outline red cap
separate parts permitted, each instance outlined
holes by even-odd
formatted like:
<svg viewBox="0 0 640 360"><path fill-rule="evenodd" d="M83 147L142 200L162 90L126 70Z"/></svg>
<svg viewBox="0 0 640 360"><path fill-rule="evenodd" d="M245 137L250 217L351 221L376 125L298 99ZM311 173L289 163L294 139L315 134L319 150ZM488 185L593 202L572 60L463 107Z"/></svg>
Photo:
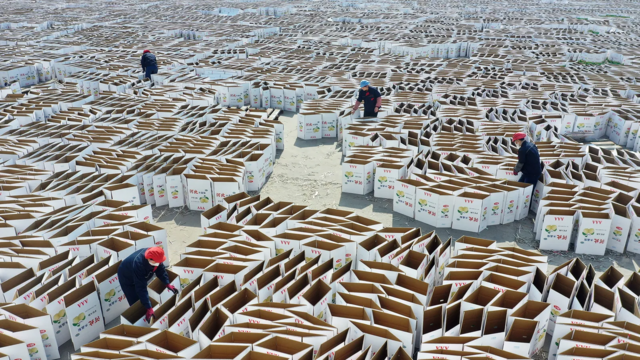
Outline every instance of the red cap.
<svg viewBox="0 0 640 360"><path fill-rule="evenodd" d="M151 260L152 260L157 263L161 263L165 261L166 259L165 253L163 249L160 247L150 247L152 248L148 248L145 252L145 258Z"/></svg>
<svg viewBox="0 0 640 360"><path fill-rule="evenodd" d="M518 132L514 134L512 138L513 141L520 140L522 140L526 138L526 134L522 132Z"/></svg>
<svg viewBox="0 0 640 360"><path fill-rule="evenodd" d="M151 51L149 50L144 50L143 53L148 53Z"/></svg>

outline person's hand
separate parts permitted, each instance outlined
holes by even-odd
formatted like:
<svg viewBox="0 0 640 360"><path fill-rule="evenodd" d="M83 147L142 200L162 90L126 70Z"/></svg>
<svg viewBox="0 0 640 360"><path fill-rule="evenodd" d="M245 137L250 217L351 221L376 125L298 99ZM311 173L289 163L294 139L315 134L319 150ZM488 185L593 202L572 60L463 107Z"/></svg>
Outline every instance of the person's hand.
<svg viewBox="0 0 640 360"><path fill-rule="evenodd" d="M179 292L173 285L169 284L166 287L167 289L171 291L176 295L178 295Z"/></svg>
<svg viewBox="0 0 640 360"><path fill-rule="evenodd" d="M356 110L354 109L353 108L351 114L355 114Z"/></svg>
<svg viewBox="0 0 640 360"><path fill-rule="evenodd" d="M151 322L151 319L152 317L155 318L154 310L151 308L146 310L145 320L149 323Z"/></svg>
<svg viewBox="0 0 640 360"><path fill-rule="evenodd" d="M379 110L378 106L377 108L376 106L374 109L374 113L375 111L377 113Z"/></svg>

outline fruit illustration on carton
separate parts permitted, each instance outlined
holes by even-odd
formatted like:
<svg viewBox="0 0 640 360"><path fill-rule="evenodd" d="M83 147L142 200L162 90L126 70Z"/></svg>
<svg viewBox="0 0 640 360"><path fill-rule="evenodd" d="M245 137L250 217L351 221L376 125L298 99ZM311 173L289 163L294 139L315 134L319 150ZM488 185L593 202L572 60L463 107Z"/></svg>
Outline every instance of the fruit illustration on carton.
<svg viewBox="0 0 640 360"><path fill-rule="evenodd" d="M79 327L82 321L86 319L86 315L84 313L80 313L78 316L73 318L72 325L76 327Z"/></svg>
<svg viewBox="0 0 640 360"><path fill-rule="evenodd" d="M404 191L402 191L398 190L396 193L397 196L401 198L405 196L405 195Z"/></svg>
<svg viewBox="0 0 640 360"><path fill-rule="evenodd" d="M576 127L579 129L583 129L585 126L585 124L583 123L580 123L576 124Z"/></svg>
<svg viewBox="0 0 640 360"><path fill-rule="evenodd" d="M180 280L180 284L181 288L183 288L189 285L190 283L190 279L186 278L181 278Z"/></svg>
<svg viewBox="0 0 640 360"><path fill-rule="evenodd" d="M282 143L283 141L284 140L280 137L279 136L276 140L277 143Z"/></svg>
<svg viewBox="0 0 640 360"><path fill-rule="evenodd" d="M210 199L205 195L201 196L199 200L201 201L199 202L205 204L209 202Z"/></svg>
<svg viewBox="0 0 640 360"><path fill-rule="evenodd" d="M458 210L459 214L462 215L468 213L469 211L468 207L459 207Z"/></svg>
<svg viewBox="0 0 640 360"><path fill-rule="evenodd" d="M378 180L381 184L387 182L388 180L386 176L380 176Z"/></svg>
<svg viewBox="0 0 640 360"><path fill-rule="evenodd" d="M595 233L595 229L591 228L585 228L582 232L583 236L588 237L589 235L593 235Z"/></svg>
<svg viewBox="0 0 640 360"><path fill-rule="evenodd" d="M557 231L557 225L550 225L546 226L545 230L547 233L551 233L552 232Z"/></svg>
<svg viewBox="0 0 640 360"><path fill-rule="evenodd" d="M496 215L498 214L499 206L500 205L494 205L492 208L492 215Z"/></svg>
<svg viewBox="0 0 640 360"><path fill-rule="evenodd" d="M418 199L418 205L421 207L423 207L427 206L428 202L426 199Z"/></svg>
<svg viewBox="0 0 640 360"><path fill-rule="evenodd" d="M276 255L280 255L280 254L284 253L284 249L280 248L276 249Z"/></svg>
<svg viewBox="0 0 640 360"><path fill-rule="evenodd" d="M164 188L160 188L158 191L158 195L161 197L164 197L165 192L166 192Z"/></svg>
<svg viewBox="0 0 640 360"><path fill-rule="evenodd" d="M313 132L316 133L320 132L320 128L317 126L313 128Z"/></svg>
<svg viewBox="0 0 640 360"><path fill-rule="evenodd" d="M105 295L104 299L106 302L110 302L112 298L116 295L116 293L115 289L111 289L111 290L105 293Z"/></svg>
<svg viewBox="0 0 640 360"><path fill-rule="evenodd" d="M66 312L63 308L63 310L61 310L53 316L53 323L56 324L60 324L62 320L62 319L66 317Z"/></svg>
<svg viewBox="0 0 640 360"><path fill-rule="evenodd" d="M335 130L335 126L331 125L329 127L328 125L328 130L331 131Z"/></svg>
<svg viewBox="0 0 640 360"><path fill-rule="evenodd" d="M148 194L151 196L153 196L155 191L153 187L150 187L148 191Z"/></svg>
<svg viewBox="0 0 640 360"><path fill-rule="evenodd" d="M178 197L179 191L177 190L173 190L171 193L173 199L177 199Z"/></svg>
<svg viewBox="0 0 640 360"><path fill-rule="evenodd" d="M354 173L350 171L346 171L348 172L345 172L345 177L348 179L353 177L354 175Z"/></svg>
<svg viewBox="0 0 640 360"><path fill-rule="evenodd" d="M49 339L48 335L45 333L46 334L42 334L41 337L42 340L45 341Z"/></svg>

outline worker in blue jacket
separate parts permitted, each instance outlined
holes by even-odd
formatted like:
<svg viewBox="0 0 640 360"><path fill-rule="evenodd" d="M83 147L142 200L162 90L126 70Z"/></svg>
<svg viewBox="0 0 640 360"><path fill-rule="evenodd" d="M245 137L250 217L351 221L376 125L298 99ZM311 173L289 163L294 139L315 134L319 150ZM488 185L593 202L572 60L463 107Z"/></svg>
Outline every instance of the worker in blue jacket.
<svg viewBox="0 0 640 360"><path fill-rule="evenodd" d="M145 319L148 323L154 315L154 312L149 298L147 286L154 274L165 284L167 289L177 295L178 291L174 286L170 284L169 278L163 263L166 259L164 251L161 247L152 247L138 250L123 260L118 270L118 276L121 287L130 306L139 300L142 304L147 309Z"/></svg>
<svg viewBox="0 0 640 360"><path fill-rule="evenodd" d="M515 174L522 173L519 182L532 184L534 189L542 173L542 169L539 152L536 146L532 143L526 140L526 134L522 132L514 133L512 140L518 147L518 162L513 170Z"/></svg>
<svg viewBox="0 0 640 360"><path fill-rule="evenodd" d="M141 65L142 69L145 74L145 78L151 79L151 74L157 74L158 70L157 63L155 55L148 50L144 50L141 59Z"/></svg>
<svg viewBox="0 0 640 360"><path fill-rule="evenodd" d="M377 117L379 110L381 107L381 95L379 91L374 87L370 86L369 81L363 80L360 84L360 89L358 93L358 97L355 105L352 110L352 115L358 109L361 103L364 103L364 112L363 117Z"/></svg>

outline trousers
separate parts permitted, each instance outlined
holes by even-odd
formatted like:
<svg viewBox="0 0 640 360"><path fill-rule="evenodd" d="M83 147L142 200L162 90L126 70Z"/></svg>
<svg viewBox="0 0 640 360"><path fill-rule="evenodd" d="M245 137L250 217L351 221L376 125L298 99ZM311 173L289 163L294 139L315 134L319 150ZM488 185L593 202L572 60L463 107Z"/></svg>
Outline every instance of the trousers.
<svg viewBox="0 0 640 360"><path fill-rule="evenodd" d="M147 78L151 79L151 75L153 74L157 74L158 72L158 68L156 67L147 67L145 70L145 78Z"/></svg>
<svg viewBox="0 0 640 360"><path fill-rule="evenodd" d="M364 111L364 117L377 117L379 113L375 112L374 108L368 109L369 108L365 108Z"/></svg>

